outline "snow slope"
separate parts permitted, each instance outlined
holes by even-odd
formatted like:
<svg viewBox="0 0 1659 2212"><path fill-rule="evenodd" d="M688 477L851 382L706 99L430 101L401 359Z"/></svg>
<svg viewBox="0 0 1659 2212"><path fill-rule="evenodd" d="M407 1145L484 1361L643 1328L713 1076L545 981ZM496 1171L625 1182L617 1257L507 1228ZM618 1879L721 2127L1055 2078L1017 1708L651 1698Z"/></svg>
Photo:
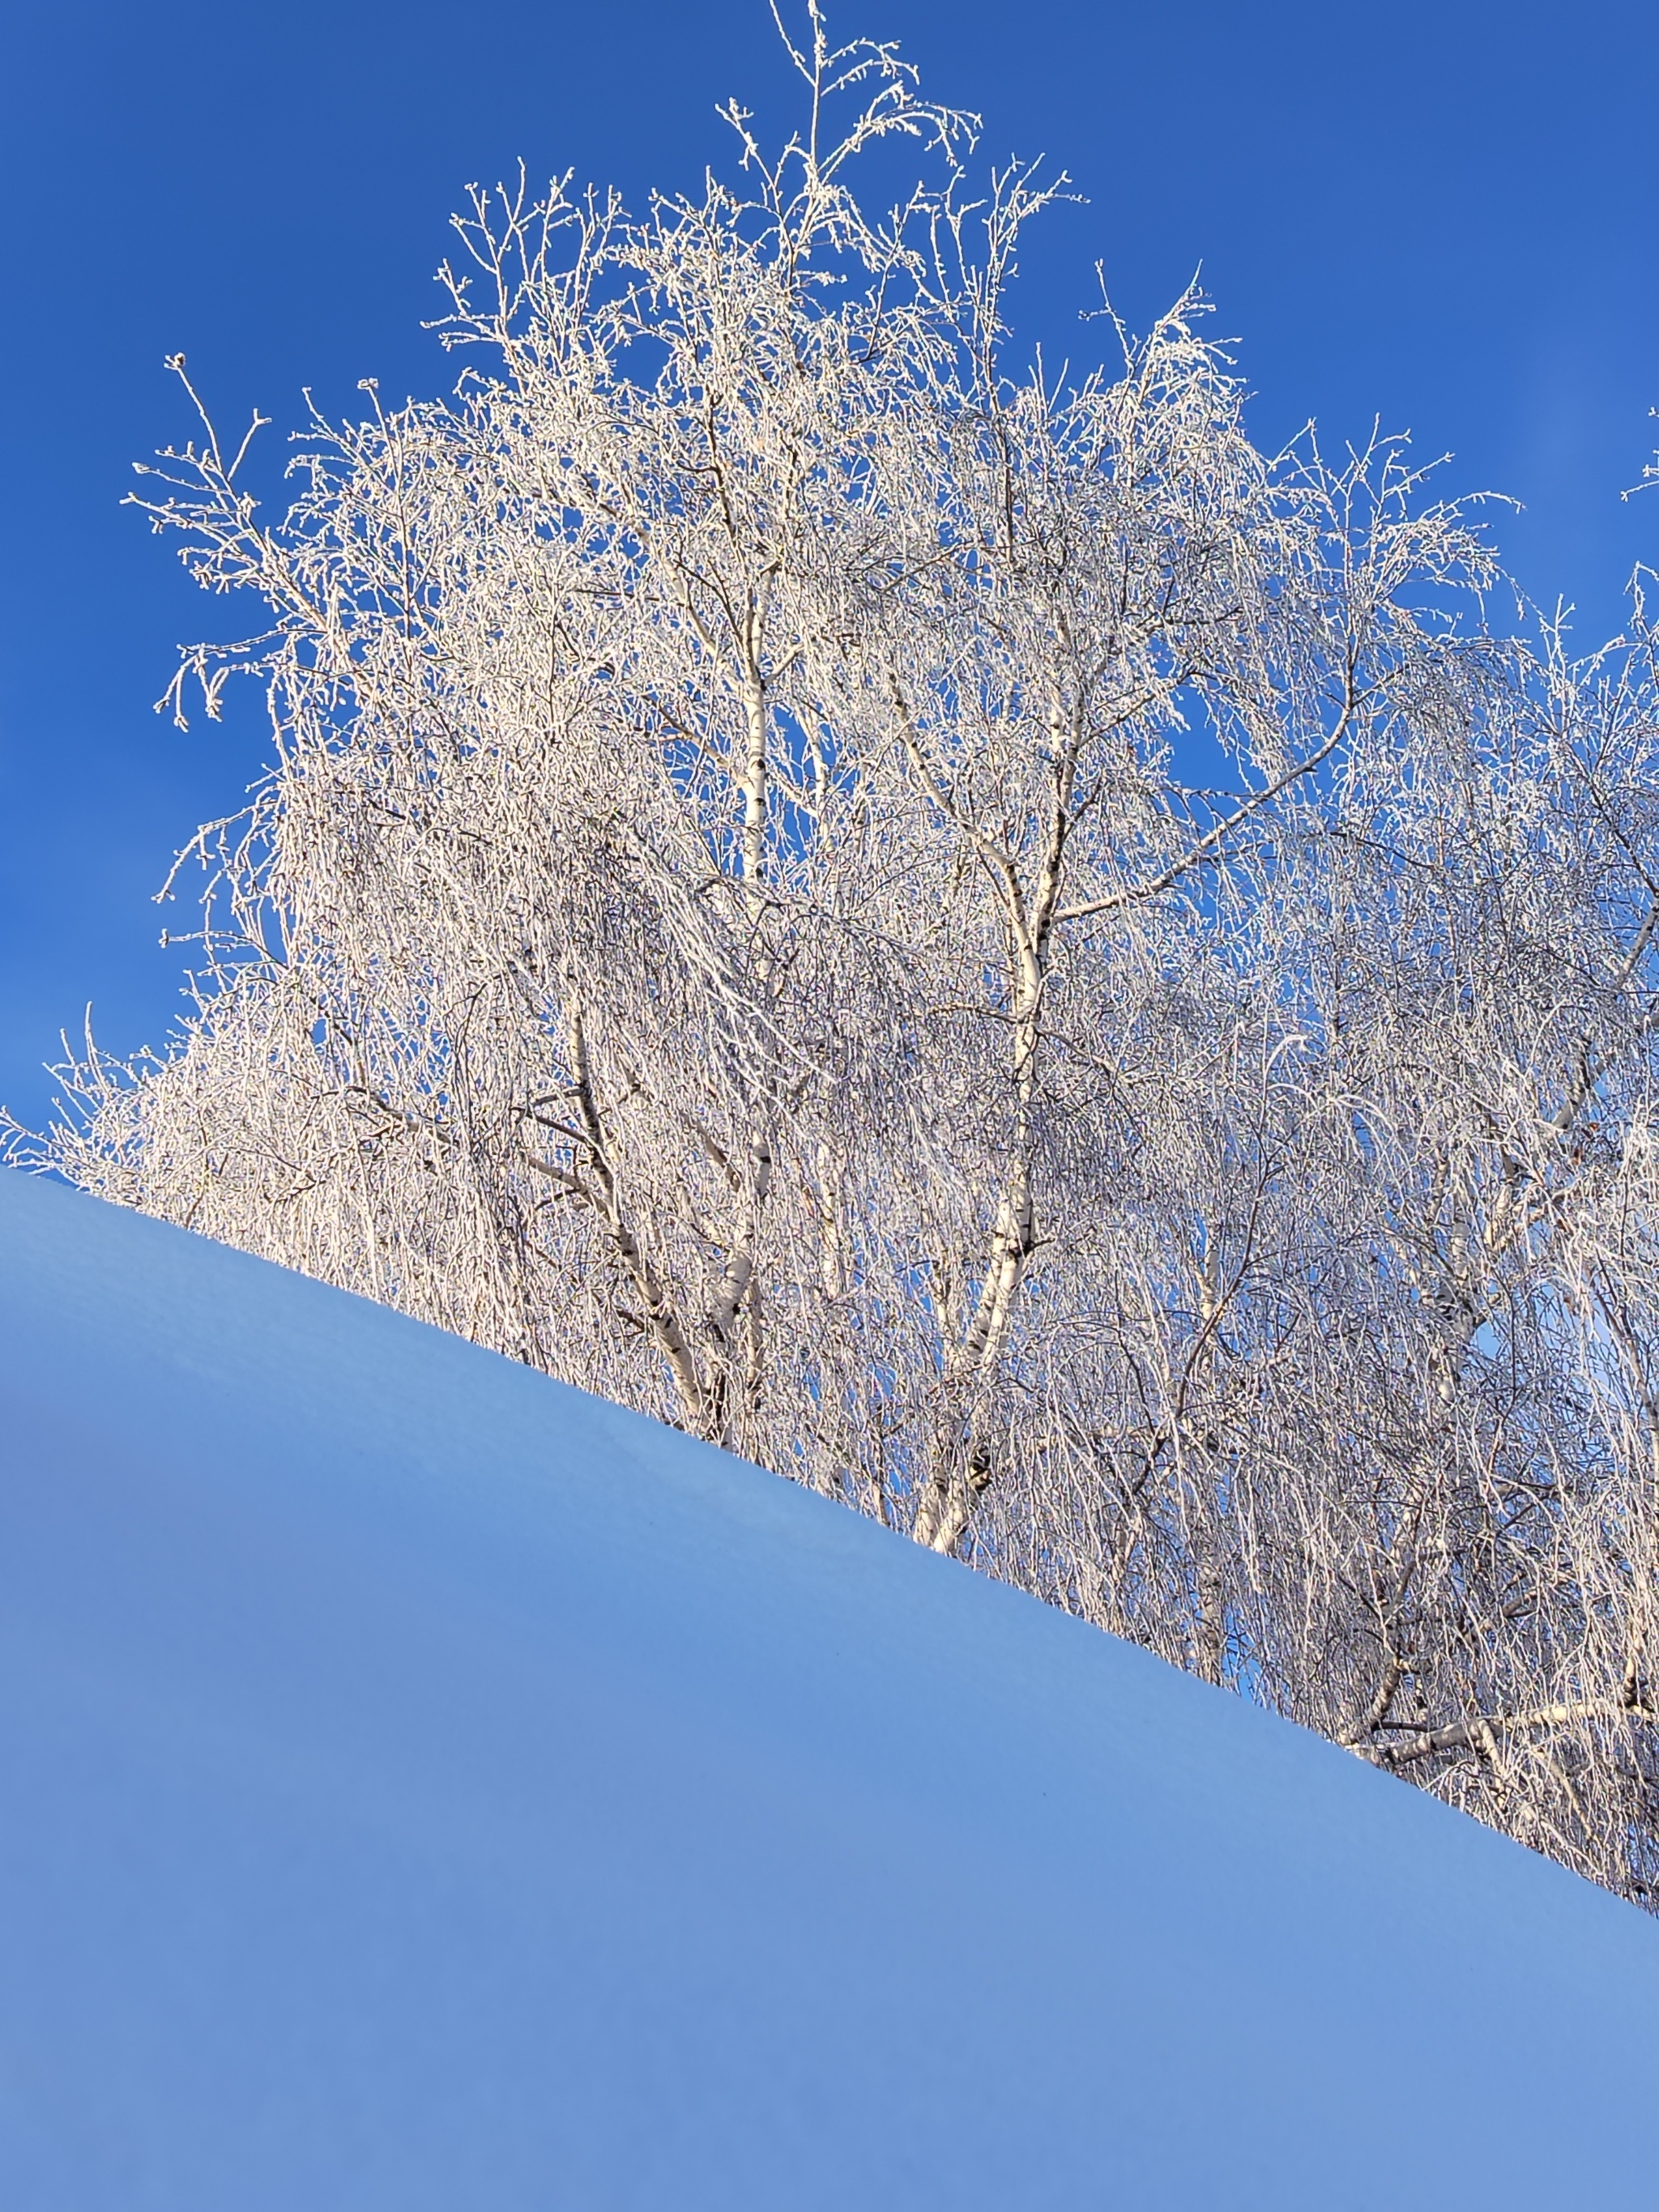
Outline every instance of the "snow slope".
<svg viewBox="0 0 1659 2212"><path fill-rule="evenodd" d="M1651 2203L1659 2031L1659 1925L1297 1730L744 1464L374 1306L67 1191L0 1174L0 2205L18 2212L988 2212L1604 2208Z"/></svg>

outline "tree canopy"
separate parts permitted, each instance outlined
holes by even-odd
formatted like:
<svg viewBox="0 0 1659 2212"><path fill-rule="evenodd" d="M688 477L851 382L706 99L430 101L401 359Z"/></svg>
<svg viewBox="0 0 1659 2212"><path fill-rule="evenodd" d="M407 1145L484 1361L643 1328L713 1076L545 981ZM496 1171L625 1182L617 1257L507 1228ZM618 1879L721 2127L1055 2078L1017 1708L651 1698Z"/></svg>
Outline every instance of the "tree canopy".
<svg viewBox="0 0 1659 2212"><path fill-rule="evenodd" d="M1298 1719L1646 1904L1658 1879L1659 1199L1659 700L1639 594L1629 636L1579 661L1548 627L1496 620L1503 580L1472 517L1433 496L1398 441L1330 459L1312 434L1268 455L1246 433L1242 384L1190 295L1109 369L1074 382L1012 361L1004 302L1022 228L1054 190L1019 164L973 184L974 118L929 105L891 46L830 46L817 6L797 46L808 119L775 159L737 107L738 180L632 214L601 193L473 192L441 328L467 364L451 397L307 427L290 510L268 524L210 425L159 462L143 502L208 590L258 594L264 632L186 654L173 701L250 673L269 695L275 762L246 814L200 833L208 888L193 1010L165 1055L122 1067L92 1048L68 1071L70 1110L31 1154L86 1187L368 1294L737 1449ZM879 215L854 197L855 156L908 136L930 177Z"/></svg>

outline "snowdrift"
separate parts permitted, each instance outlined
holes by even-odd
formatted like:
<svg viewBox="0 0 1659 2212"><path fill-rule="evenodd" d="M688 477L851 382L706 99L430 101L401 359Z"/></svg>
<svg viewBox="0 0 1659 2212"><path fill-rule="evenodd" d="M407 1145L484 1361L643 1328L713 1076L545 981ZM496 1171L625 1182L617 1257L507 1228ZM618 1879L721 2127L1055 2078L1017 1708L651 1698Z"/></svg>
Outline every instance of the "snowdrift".
<svg viewBox="0 0 1659 2212"><path fill-rule="evenodd" d="M1659 1930L1644 1916L1291 1727L761 1472L391 1313L171 1229L14 1174L0 1176L0 2200L13 2212L978 2212L1609 2207L1650 2198L1659 2034Z"/></svg>

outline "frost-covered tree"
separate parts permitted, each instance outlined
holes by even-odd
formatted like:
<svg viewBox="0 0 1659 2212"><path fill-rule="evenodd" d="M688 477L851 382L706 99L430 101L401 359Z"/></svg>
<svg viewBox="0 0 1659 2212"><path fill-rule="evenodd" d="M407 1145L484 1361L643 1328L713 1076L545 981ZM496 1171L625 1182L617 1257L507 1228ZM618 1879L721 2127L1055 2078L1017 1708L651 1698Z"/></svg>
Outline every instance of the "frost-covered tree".
<svg viewBox="0 0 1659 2212"><path fill-rule="evenodd" d="M969 186L974 119L928 104L890 46L830 47L816 7L799 48L808 125L772 160L736 107L740 182L629 214L611 198L475 192L442 331L471 364L450 399L308 427L290 512L267 526L211 428L163 459L143 502L207 589L258 595L264 634L188 654L173 698L251 672L269 696L276 762L246 813L198 837L209 884L194 1010L164 1057L126 1068L88 1050L41 1157L82 1185L383 1300L738 1449L1299 1718L1632 1897L1659 1885L1659 701L1646 629L1588 665L1492 631L1483 543L1384 443L1333 465L1311 438L1267 457L1245 434L1239 386L1188 297L1109 371L1074 384L1010 365L1003 305L1022 227L1049 195L1021 166ZM888 215L860 205L848 172L874 140L908 136L936 173Z"/></svg>

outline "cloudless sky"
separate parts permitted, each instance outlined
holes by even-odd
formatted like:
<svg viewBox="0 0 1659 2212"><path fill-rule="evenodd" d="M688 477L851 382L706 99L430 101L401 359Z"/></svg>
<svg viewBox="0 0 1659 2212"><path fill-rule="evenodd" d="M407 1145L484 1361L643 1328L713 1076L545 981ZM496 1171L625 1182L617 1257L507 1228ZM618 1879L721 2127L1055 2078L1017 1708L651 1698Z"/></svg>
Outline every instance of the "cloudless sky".
<svg viewBox="0 0 1659 2212"><path fill-rule="evenodd" d="M234 630L236 613L197 593L122 499L133 461L192 428L161 357L181 349L216 413L238 427L254 404L271 416L265 482L309 386L336 412L361 406L356 380L374 374L387 399L447 389L455 372L421 325L462 188L515 163L618 184L636 204L650 186L695 187L706 161L730 164L715 104L735 92L782 137L794 120L792 88L761 0L498 0L477 9L409 0L14 0L0 63L0 161L9 319L0 410L0 1102L38 1122L52 1092L40 1065L91 1000L101 1042L123 1053L165 1040L181 975L149 897L198 821L235 807L264 751L252 686L222 724L179 732L150 712L181 641ZM1237 338L1258 437L1274 444L1313 415L1329 439L1364 435L1373 416L1412 433L1424 459L1449 449L1449 489L1499 489L1524 504L1493 520L1501 550L1536 599L1574 601L1584 644L1619 628L1632 565L1659 559L1659 491L1625 503L1659 438L1658 8L1633 0L841 0L830 27L898 39L932 95L983 113L985 155L1048 153L1089 200L1052 214L1031 240L1015 307L1022 337L1080 359L1100 342L1075 316L1095 300L1095 261L1130 324L1142 328L1201 265L1221 334Z"/></svg>

